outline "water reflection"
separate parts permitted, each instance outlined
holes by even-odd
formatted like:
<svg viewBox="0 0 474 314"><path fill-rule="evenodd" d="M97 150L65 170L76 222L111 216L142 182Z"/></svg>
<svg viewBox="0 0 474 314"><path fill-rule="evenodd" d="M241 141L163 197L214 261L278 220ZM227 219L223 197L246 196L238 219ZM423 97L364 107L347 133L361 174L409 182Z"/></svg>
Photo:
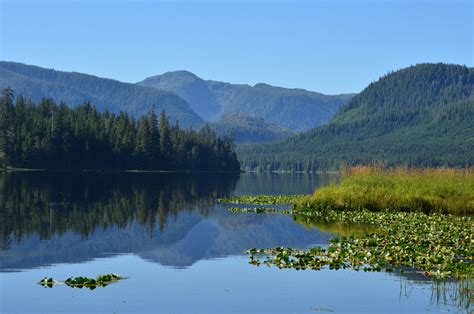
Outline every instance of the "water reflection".
<svg viewBox="0 0 474 314"><path fill-rule="evenodd" d="M212 174L128 173L103 174L97 173L52 173L29 172L25 173L0 173L1 213L0 227L1 231L0 271L13 271L59 263L74 263L88 260L110 254L133 253L147 260L174 267L186 267L202 259L241 254L250 247L270 247L280 245L302 247L325 242L329 234L309 229L293 223L289 217L281 215L256 215L228 213L225 205L216 204L216 199L226 197L235 192L239 176ZM243 175L245 188L250 188L258 182L255 177ZM294 177L294 181L299 182L302 178Z"/></svg>
<svg viewBox="0 0 474 314"><path fill-rule="evenodd" d="M330 176L247 174L236 176L209 174L134 173L101 174L97 173L55 173L28 172L24 173L0 173L0 283L0 312L70 311L72 307L78 312L117 312L117 300L127 300L120 304L120 312L181 311L223 312L231 310L253 312L312 312L316 309L333 308L339 311L378 312L382 311L411 312L449 310L469 312L472 301L464 298L464 287L455 282L426 282L426 277L407 268L402 276L396 271L392 274L346 271L294 271L248 265L247 257L236 256L253 247L261 248L284 246L304 248L325 243L332 233L353 234L359 232L361 227L323 224L317 225L296 223L288 215L229 213L226 205L216 203L216 199L236 194L286 194L309 193L317 186L334 179ZM108 289L96 289L93 294L75 289L40 289L33 283L47 275L61 279L73 275L95 275L110 271L127 275L131 279ZM25 295L32 297L33 302L24 302ZM157 309L157 295L161 298ZM36 268L46 266L48 270Z"/></svg>

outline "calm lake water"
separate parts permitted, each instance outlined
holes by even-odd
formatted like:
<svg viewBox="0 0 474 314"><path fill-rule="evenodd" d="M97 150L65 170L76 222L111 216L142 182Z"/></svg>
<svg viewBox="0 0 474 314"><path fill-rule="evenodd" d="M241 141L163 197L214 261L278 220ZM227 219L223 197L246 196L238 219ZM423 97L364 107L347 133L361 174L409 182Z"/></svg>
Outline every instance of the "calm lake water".
<svg viewBox="0 0 474 314"><path fill-rule="evenodd" d="M111 174L62 172L55 173L30 172L26 173L0 173L0 226L1 230L0 253L0 313L97 312L102 313L213 312L277 312L294 313L407 312L463 312L449 296L436 294L431 282L412 274L366 273L347 270L300 271L249 265L245 250L253 247L262 248L280 246L306 248L316 245L325 245L333 235L297 224L287 215L269 214L229 213L227 205L216 203L216 199L237 194L282 194L311 193L315 187L328 182L332 178L313 175L293 174L243 174L239 175L131 173ZM36 284L44 276L62 280L70 276L94 276L110 272L121 274L130 278L96 290L73 289L65 285L44 288Z"/></svg>

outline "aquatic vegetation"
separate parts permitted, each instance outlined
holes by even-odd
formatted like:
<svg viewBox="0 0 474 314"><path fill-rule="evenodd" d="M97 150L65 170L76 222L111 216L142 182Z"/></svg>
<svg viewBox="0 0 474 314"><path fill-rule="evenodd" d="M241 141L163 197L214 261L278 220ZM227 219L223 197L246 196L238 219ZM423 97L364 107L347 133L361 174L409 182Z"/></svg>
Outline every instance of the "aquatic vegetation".
<svg viewBox="0 0 474 314"><path fill-rule="evenodd" d="M71 277L67 278L64 282L54 280L53 278L48 278L46 277L37 283L45 287L52 288L56 284L61 284L63 283L73 288L87 288L91 290L95 289L97 287L104 287L110 284L114 283L127 278L113 273L102 275L98 275L97 278L80 277Z"/></svg>
<svg viewBox="0 0 474 314"><path fill-rule="evenodd" d="M323 209L340 210L359 210L366 209L372 211L381 211L387 209L397 211L435 213L474 214L474 172L470 169L450 169L446 168L432 169L409 169L405 168L385 169L374 167L354 167L342 171L340 183L331 185L317 189L312 196L308 196L302 201L308 210L319 210Z"/></svg>
<svg viewBox="0 0 474 314"><path fill-rule="evenodd" d="M253 213L271 213L278 212L278 210L274 208L268 207L230 207L228 210L231 212Z"/></svg>
<svg viewBox="0 0 474 314"><path fill-rule="evenodd" d="M407 266L413 268L427 276L441 278L472 278L474 274L474 249L473 222L471 217L458 217L450 215L382 211L384 212L371 212L366 210L356 211L304 211L295 209L292 214L295 220L307 225L320 222L353 223L360 223L373 226L377 231L363 235L339 236L332 239L327 248L316 247L309 250L299 250L290 248L252 249L248 251L252 264L258 265L262 263L283 268L308 269L321 269L327 265L330 269L350 268L355 270L374 271L386 270L391 272L395 266Z"/></svg>
<svg viewBox="0 0 474 314"><path fill-rule="evenodd" d="M218 201L223 203L240 204L266 205L283 204L293 204L298 201L302 200L306 195L254 195L256 196L248 195L241 196L235 196L230 198L220 199Z"/></svg>
<svg viewBox="0 0 474 314"><path fill-rule="evenodd" d="M54 278L48 278L46 277L44 278L37 283L41 285L43 285L41 286L52 288L53 285L59 283L56 281L52 279Z"/></svg>
<svg viewBox="0 0 474 314"><path fill-rule="evenodd" d="M474 197L474 175L468 170L436 169L413 170L405 169L382 170L377 168L357 167L346 171L340 184L318 189L313 196L293 196L285 200L294 202L293 211L281 211L291 215L296 221L308 226L316 226L337 234L330 242L327 248L316 247L306 251L289 248L254 249L248 251L252 264L258 265L262 263L283 268L308 269L320 269L326 266L331 269L348 268L369 271L391 270L395 267L410 267L429 277L465 279L474 277L474 232L473 216L457 216L445 213L452 212L458 214L470 212ZM242 196L231 200L237 203L242 202L257 204L274 202L286 196ZM464 208L456 198L466 202ZM244 212L260 212L257 208ZM375 196L370 196L373 189Z"/></svg>

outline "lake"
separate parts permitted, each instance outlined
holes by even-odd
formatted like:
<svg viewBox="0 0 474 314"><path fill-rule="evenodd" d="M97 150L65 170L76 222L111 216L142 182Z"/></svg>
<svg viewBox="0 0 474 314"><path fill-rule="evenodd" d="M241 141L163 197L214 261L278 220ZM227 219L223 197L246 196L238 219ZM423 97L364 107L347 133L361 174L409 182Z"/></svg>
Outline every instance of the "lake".
<svg viewBox="0 0 474 314"><path fill-rule="evenodd" d="M299 271L265 266L256 267L248 263L247 249L283 246L307 248L317 245L325 246L333 234L296 224L289 215L276 214L229 213L229 205L216 202L218 198L248 194L292 194L311 193L315 187L326 184L336 177L301 174L242 174L238 175L170 173L130 173L14 172L0 174L1 217L0 268L0 309L2 313L95 312L99 313L224 312L346 313L351 312L462 312L467 310L456 305L455 295L435 290L432 282L415 273L369 273L346 270ZM46 289L36 283L45 276L61 280L71 276L95 276L106 273L117 273L129 278L96 290L74 289L63 284Z"/></svg>

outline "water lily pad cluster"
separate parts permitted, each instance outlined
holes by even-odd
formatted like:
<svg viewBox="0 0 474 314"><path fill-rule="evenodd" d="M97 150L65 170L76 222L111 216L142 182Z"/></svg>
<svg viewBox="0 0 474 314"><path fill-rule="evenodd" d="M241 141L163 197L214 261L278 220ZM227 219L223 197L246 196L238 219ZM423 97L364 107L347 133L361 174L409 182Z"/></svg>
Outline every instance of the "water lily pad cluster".
<svg viewBox="0 0 474 314"><path fill-rule="evenodd" d="M228 210L231 212L251 213L271 213L278 212L278 210L274 208L268 207L230 207Z"/></svg>
<svg viewBox="0 0 474 314"><path fill-rule="evenodd" d="M394 266L406 266L414 268L428 276L442 278L474 278L474 250L473 221L471 217L458 217L450 215L383 211L374 213L369 211L305 211L301 209L296 209L292 213L295 220L307 225L316 224L321 221L328 222L360 223L374 226L376 232L355 236L339 236L332 239L327 248L316 247L310 250L305 251L288 248L277 248L260 250L254 249L247 251L250 255L252 264L260 265L261 254L267 254L263 263L275 265L281 268L310 269L320 269L326 265L331 269L349 268L357 270L376 271L384 270L391 271Z"/></svg>
<svg viewBox="0 0 474 314"><path fill-rule="evenodd" d="M44 278L37 283L45 287L52 288L52 286L58 282L51 278L44 277Z"/></svg>
<svg viewBox="0 0 474 314"><path fill-rule="evenodd" d="M303 199L307 195L258 195L254 196L250 195L245 195L241 196L235 196L230 198L222 199L217 200L222 203L241 204L267 205L282 204L292 204Z"/></svg>
<svg viewBox="0 0 474 314"><path fill-rule="evenodd" d="M104 287L110 284L118 282L118 281L127 278L113 273L102 275L98 275L95 279L81 276L77 277L71 277L67 278L64 282L60 281L57 281L52 278L44 278L38 283L45 287L52 288L54 284L61 284L63 283L70 287L75 288L87 288L91 290L95 289L97 287Z"/></svg>
<svg viewBox="0 0 474 314"><path fill-rule="evenodd" d="M293 210L283 210L278 213L291 215L295 221L309 227L314 226L339 235L332 239L327 247L315 247L309 250L302 250L284 247L261 249L254 248L247 251L250 256L250 264L258 265L276 266L280 268L290 268L298 270L345 269L349 268L358 271L397 271L401 273L409 271L431 278L444 280L434 280L437 290L436 296L445 296L448 292L449 298L468 310L474 299L473 295L474 271L474 217L416 211L399 211L391 209L372 211L363 208L355 210L348 205L336 208L332 206L324 206L324 202L314 202L311 197L295 196ZM264 204L275 204L283 198L264 196L242 196L234 201L257 205ZM453 283L454 287L444 288L447 283ZM442 288L438 289L442 282Z"/></svg>

